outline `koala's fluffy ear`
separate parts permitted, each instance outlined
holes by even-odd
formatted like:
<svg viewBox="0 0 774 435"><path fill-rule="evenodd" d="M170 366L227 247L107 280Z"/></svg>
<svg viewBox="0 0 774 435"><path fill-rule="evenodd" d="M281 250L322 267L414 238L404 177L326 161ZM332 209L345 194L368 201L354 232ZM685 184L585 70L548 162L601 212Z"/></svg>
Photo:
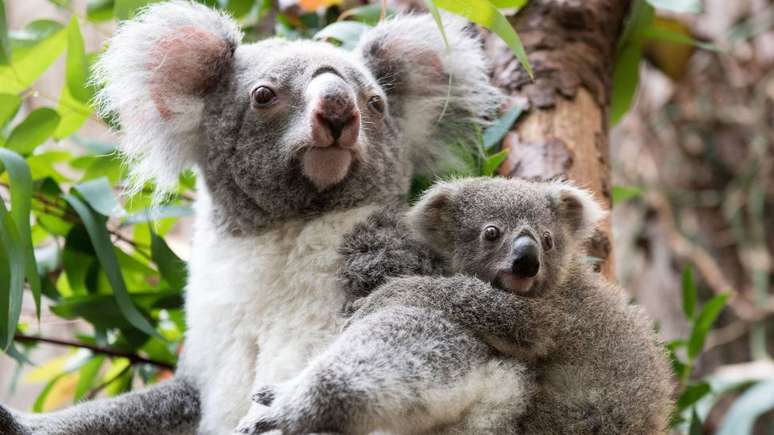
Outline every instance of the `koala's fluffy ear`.
<svg viewBox="0 0 774 435"><path fill-rule="evenodd" d="M502 101L502 94L490 83L488 63L481 42L463 19L445 13L442 17L448 48L439 27L430 15L406 15L387 20L365 34L356 51L387 94L390 113L399 120L404 142L410 147L412 162L420 169L430 173L440 165L446 164L451 156L447 140L452 139L457 143L472 133L471 123L486 123L496 112Z"/></svg>
<svg viewBox="0 0 774 435"><path fill-rule="evenodd" d="M555 183L554 189L554 193L557 203L558 213L561 220L567 224L572 231L582 239L590 237L600 221L606 217L607 213L599 202L594 197L592 193L565 181L560 183Z"/></svg>
<svg viewBox="0 0 774 435"><path fill-rule="evenodd" d="M131 166L135 186L141 186L146 180L155 180L162 191L175 185L180 171L193 163L199 146L198 130L202 116L203 96L216 85L219 78L230 65L234 51L241 38L240 30L234 21L222 14L199 4L181 1L172 1L152 4L144 9L133 19L123 23L109 42L109 46L95 66L95 83L104 86L95 100L104 115L116 114L124 134L121 147Z"/></svg>
<svg viewBox="0 0 774 435"><path fill-rule="evenodd" d="M454 182L439 182L426 192L407 214L407 220L410 228L418 238L426 243L433 249L439 252L445 252L450 246L449 236L453 225L453 212L454 202L461 189L461 184Z"/></svg>

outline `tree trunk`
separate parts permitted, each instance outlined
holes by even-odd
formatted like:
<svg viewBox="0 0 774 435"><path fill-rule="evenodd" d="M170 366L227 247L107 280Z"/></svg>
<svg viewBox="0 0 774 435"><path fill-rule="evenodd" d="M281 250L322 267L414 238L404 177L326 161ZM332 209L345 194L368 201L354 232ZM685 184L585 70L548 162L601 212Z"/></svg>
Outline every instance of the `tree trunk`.
<svg viewBox="0 0 774 435"><path fill-rule="evenodd" d="M485 43L494 65L494 82L520 103L526 104L526 112L504 139L503 147L510 150L508 158L500 170L501 175L537 179L566 178L593 191L598 198L609 207L611 203L608 140L608 108L616 45L629 5L629 0L531 0L526 7L510 19L524 43L534 74L533 81L498 36L490 35ZM609 218L590 242L589 254L600 259L599 270L612 279L612 255Z"/></svg>

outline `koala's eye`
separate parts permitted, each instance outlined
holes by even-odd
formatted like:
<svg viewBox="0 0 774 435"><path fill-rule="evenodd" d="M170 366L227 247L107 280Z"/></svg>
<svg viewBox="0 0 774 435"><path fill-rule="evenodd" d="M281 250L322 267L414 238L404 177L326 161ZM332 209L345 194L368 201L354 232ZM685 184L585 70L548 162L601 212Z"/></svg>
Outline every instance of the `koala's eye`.
<svg viewBox="0 0 774 435"><path fill-rule="evenodd" d="M546 251L552 249L554 245L553 239L551 234L548 230L543 233L543 246Z"/></svg>
<svg viewBox="0 0 774 435"><path fill-rule="evenodd" d="M385 105L383 100L379 95L375 95L370 97L368 101L368 105L369 109L379 114L383 114L385 109Z"/></svg>
<svg viewBox="0 0 774 435"><path fill-rule="evenodd" d="M489 225L491 226L488 226L484 229L483 236L486 241L496 241L500 236L500 231L497 227L493 226Z"/></svg>
<svg viewBox="0 0 774 435"><path fill-rule="evenodd" d="M252 90L251 95L252 102L255 107L266 107L271 104L276 100L276 95L273 90L266 86L259 86Z"/></svg>

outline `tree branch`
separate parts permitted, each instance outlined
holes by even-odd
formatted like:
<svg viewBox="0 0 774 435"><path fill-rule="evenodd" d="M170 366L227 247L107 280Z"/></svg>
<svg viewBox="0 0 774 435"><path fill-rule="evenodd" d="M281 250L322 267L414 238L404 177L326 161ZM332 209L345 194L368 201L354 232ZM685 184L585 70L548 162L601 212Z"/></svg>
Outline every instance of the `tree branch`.
<svg viewBox="0 0 774 435"><path fill-rule="evenodd" d="M153 365L160 368L174 370L176 366L165 362L143 357L139 355L135 354L88 344L75 341L65 340L36 336L31 336L19 333L15 333L14 338L16 341L27 342L38 342L61 346L74 347L87 349L95 353L107 355L111 357L118 357L127 358L131 364L136 364L140 363Z"/></svg>

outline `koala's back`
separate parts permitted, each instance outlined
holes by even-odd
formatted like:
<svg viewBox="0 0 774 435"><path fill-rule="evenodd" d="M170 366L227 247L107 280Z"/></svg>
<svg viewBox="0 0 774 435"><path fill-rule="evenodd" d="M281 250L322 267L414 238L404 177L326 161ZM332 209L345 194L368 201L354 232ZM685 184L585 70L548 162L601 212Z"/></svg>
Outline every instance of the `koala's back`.
<svg viewBox="0 0 774 435"><path fill-rule="evenodd" d="M446 433L509 433L513 428L511 419L525 408L531 386L524 365L512 359L501 359L494 355L490 347L463 327L446 319L439 311L415 307L391 306L377 311L352 323L322 357L315 360L308 369L278 396L287 398L288 403L277 403L272 406L289 406L301 413L310 412L310 418L324 418L347 434L363 434L378 431L399 434ZM327 427L325 420L304 427Z"/></svg>
<svg viewBox="0 0 774 435"><path fill-rule="evenodd" d="M605 282L591 272L584 271L557 293L550 302L556 304L561 320L558 325L556 349L546 361L538 363L535 367L538 385L535 398L522 421L522 433L531 434L565 433L570 434L646 434L663 433L666 428L671 408L671 373L664 350L660 345L648 319L639 307L626 303L624 291Z"/></svg>

